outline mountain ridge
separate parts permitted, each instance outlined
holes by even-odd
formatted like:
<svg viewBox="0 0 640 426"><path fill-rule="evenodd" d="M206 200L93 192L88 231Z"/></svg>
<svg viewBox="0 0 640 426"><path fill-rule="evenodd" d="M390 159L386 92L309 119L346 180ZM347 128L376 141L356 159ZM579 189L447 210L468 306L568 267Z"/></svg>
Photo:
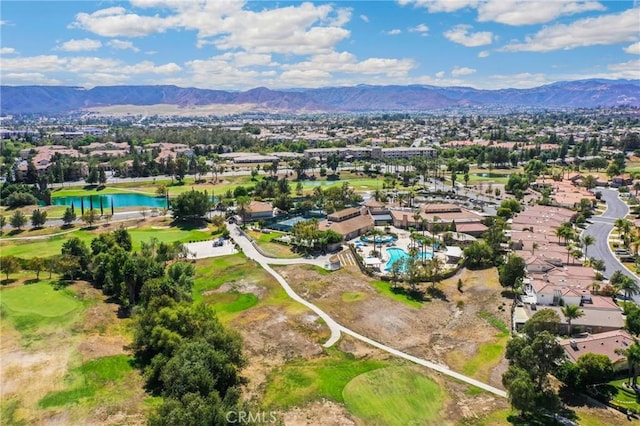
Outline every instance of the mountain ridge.
<svg viewBox="0 0 640 426"><path fill-rule="evenodd" d="M365 85L326 87L311 89L287 89L277 90L264 87L258 87L244 91L231 91L162 85L99 86L88 89L77 86L0 86L0 112L4 115L21 114L69 113L90 108L123 105L147 106L165 104L187 107L214 105L252 105L256 111L270 110L291 113L312 112L426 111L467 106L551 108L587 108L625 106L640 106L640 80L615 80L592 79L558 82L527 89L478 89L460 86L400 85Z"/></svg>

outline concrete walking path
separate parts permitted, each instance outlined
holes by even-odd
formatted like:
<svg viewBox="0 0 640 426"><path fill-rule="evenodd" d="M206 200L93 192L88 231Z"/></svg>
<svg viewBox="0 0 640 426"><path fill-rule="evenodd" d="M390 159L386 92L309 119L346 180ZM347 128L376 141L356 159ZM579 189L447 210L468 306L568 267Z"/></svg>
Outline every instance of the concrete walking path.
<svg viewBox="0 0 640 426"><path fill-rule="evenodd" d="M278 264L282 265L293 264L311 264L319 266L324 266L328 260L323 257L311 259L272 259L261 255L247 238L242 235L236 224L227 224L231 237L242 250L248 258L255 261L259 264L277 280L291 298L312 310L326 323L330 330L331 336L323 346L330 347L337 343L343 333L393 355L423 366L484 390L498 396L506 398L507 392L451 370L447 366L422 359L385 345L360 334L336 322L332 317L315 305L299 296L284 278L269 266L269 264Z"/></svg>

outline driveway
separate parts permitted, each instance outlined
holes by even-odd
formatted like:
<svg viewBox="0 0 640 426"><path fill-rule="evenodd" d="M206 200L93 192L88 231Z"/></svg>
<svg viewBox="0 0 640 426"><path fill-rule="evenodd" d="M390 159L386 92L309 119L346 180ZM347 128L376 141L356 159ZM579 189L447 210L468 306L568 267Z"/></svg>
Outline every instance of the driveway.
<svg viewBox="0 0 640 426"><path fill-rule="evenodd" d="M594 236L596 241L594 245L588 248L588 255L597 259L602 259L606 268L604 272L605 276L610 277L616 270L620 270L624 274L638 281L638 277L626 268L611 251L608 241L608 236L613 229L615 220L626 216L629 210L627 205L618 196L618 192L612 189L598 188L597 190L602 193L602 199L606 202L607 208L603 214L599 216L595 216L590 219L592 223L585 229L584 234ZM635 295L634 299L636 303L640 303L640 295Z"/></svg>

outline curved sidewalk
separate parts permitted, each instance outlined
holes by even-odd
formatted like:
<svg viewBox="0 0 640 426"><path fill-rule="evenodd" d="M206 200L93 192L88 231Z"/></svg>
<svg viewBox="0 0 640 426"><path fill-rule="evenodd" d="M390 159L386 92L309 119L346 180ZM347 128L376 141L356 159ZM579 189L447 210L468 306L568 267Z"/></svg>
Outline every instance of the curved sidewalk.
<svg viewBox="0 0 640 426"><path fill-rule="evenodd" d="M378 342L360 334L338 323L320 308L299 296L284 278L269 266L269 264L310 264L323 266L320 262L324 263L324 259L272 259L262 256L255 248L248 239L241 234L237 226L227 224L231 237L242 250L248 258L257 262L278 281L290 297L315 312L327 325L331 332L331 336L323 346L329 347L337 343L343 333L386 352L423 366L484 390L498 396L506 398L508 393L502 390L451 370L447 366L422 359L403 352Z"/></svg>

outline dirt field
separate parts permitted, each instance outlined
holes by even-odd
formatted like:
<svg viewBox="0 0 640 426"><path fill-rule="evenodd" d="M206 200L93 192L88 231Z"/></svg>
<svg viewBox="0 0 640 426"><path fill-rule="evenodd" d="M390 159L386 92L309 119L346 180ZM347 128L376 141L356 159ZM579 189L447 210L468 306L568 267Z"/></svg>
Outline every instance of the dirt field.
<svg viewBox="0 0 640 426"><path fill-rule="evenodd" d="M142 388L142 379L136 371L126 376L124 385L130 394L126 400L114 399L96 406L82 404L47 408L40 407L39 403L46 395L67 389L67 376L73 368L89 360L126 353L125 347L129 342L125 323L117 318L117 305L106 303L101 293L86 283L80 281L70 287L78 299L88 306L80 313L78 321L53 333L34 334L28 342L3 315L1 326L0 358L2 362L2 383L0 394L4 409L8 403L14 405L13 420L20 420L28 424L144 424L144 400L146 396Z"/></svg>
<svg viewBox="0 0 640 426"><path fill-rule="evenodd" d="M508 325L508 307L503 311L498 308L510 301L502 297L496 270L476 271L463 271L456 276L438 285L447 300L433 299L424 303L421 308L414 308L379 294L370 283L371 279L363 276L357 268L347 268L323 276L311 268L300 266L289 266L277 268L301 296L319 305L338 321L360 333L413 355L448 365L460 371L467 361L473 359L483 344L495 344L501 332L478 315L485 310ZM441 378L440 382L453 398L448 406L446 419L477 418L506 405L506 401L485 393L469 392L468 385ZM499 356L486 372L481 371L471 376L487 374L490 384L501 388L500 378L505 365ZM462 293L456 289L459 277L463 282ZM371 350L360 347L358 351L366 352ZM343 342L342 346L355 345Z"/></svg>

